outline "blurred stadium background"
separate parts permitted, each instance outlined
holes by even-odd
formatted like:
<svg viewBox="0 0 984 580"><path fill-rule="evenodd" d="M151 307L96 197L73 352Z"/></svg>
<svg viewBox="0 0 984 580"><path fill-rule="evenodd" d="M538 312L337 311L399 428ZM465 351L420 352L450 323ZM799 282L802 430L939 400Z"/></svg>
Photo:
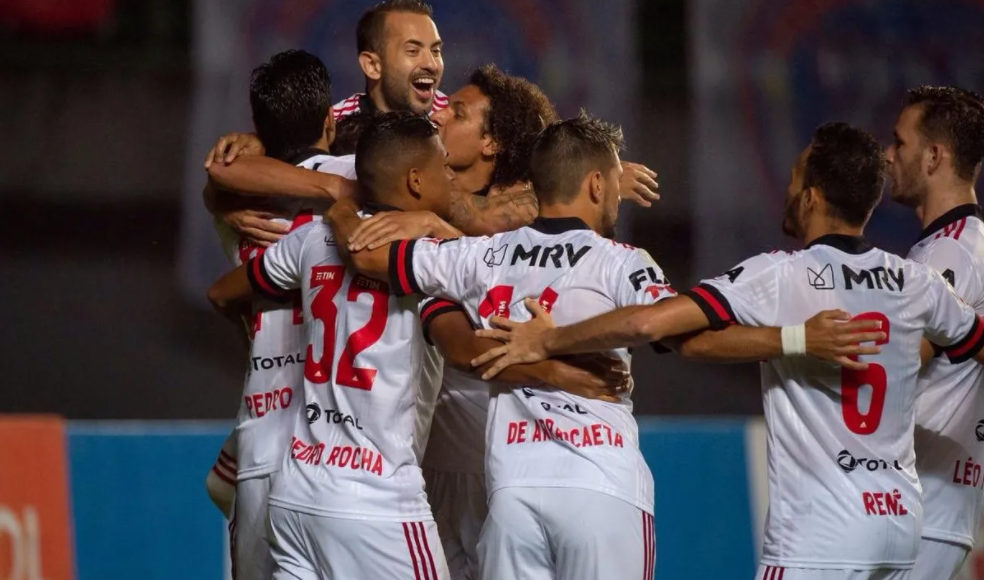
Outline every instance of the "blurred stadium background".
<svg viewBox="0 0 984 580"><path fill-rule="evenodd" d="M4 0L0 2L0 255L2 326L0 417L0 580L222 578L227 572L222 519L208 501L201 482L232 422L241 385L244 354L227 323L207 310L204 289L226 266L200 199L203 155L221 133L250 129L246 88L250 69L281 49L300 47L320 55L333 75L335 101L363 88L354 47L354 23L372 0ZM777 227L789 166L815 126L827 120L846 120L888 140L905 89L920 84L951 84L984 91L984 0L566 0L432 0L437 24L446 44L443 90L451 94L475 66L489 62L539 83L566 117L583 108L624 126L630 147L623 156L657 169L664 199L654 210L624 207L620 227L623 239L648 249L678 287L717 273L751 253L786 245ZM638 352L636 401L643 420L643 444L657 480L658 578L752 578L764 501L761 407L755 366L719 367L698 365ZM912 215L886 203L877 211L869 235L883 247L904 252L919 230ZM965 578L984 579L984 559L971 558ZM24 421L21 415L40 413L64 418Z"/></svg>

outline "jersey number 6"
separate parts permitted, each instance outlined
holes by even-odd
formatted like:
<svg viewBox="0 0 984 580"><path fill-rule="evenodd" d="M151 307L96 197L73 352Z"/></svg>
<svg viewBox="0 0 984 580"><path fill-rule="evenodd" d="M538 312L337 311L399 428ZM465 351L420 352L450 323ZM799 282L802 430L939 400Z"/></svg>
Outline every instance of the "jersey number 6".
<svg viewBox="0 0 984 580"><path fill-rule="evenodd" d="M842 368L841 397L842 413L845 424L852 432L862 435L872 434L876 431L880 423L885 403L887 387L887 375L884 367L876 363L869 363L867 369L859 371ZM875 344L880 345L888 343L890 338L890 323L884 314L873 312L858 314L851 320L874 320L881 321L881 329L887 337ZM861 412L858 403L858 394L861 387L866 385L871 387L870 403L866 414ZM851 355L852 360L858 360L856 355Z"/></svg>

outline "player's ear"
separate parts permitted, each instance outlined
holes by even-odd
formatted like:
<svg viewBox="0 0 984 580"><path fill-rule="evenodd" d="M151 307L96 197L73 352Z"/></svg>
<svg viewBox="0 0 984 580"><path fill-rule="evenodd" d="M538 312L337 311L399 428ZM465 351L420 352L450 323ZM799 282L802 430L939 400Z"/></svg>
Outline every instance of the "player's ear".
<svg viewBox="0 0 984 580"><path fill-rule="evenodd" d="M601 204L605 201L604 190L604 177L600 171L594 171L588 176L589 186L589 193L591 201L596 204Z"/></svg>
<svg viewBox="0 0 984 580"><path fill-rule="evenodd" d="M482 155L485 157L494 157L499 151L499 145L493 138L491 134L485 133L482 140Z"/></svg>
<svg viewBox="0 0 984 580"><path fill-rule="evenodd" d="M421 170L420 172L417 168L411 168L407 175L407 187L412 196L417 199L421 199L423 187Z"/></svg>
<svg viewBox="0 0 984 580"><path fill-rule="evenodd" d="M924 162L926 166L927 173L931 175L937 171L940 167L943 159L944 151L941 145L933 143L924 151Z"/></svg>
<svg viewBox="0 0 984 580"><path fill-rule="evenodd" d="M327 138L329 145L334 141L335 131L335 123L333 109L332 107L329 107L327 115L324 124L324 133Z"/></svg>
<svg viewBox="0 0 984 580"><path fill-rule="evenodd" d="M359 62L364 74L366 78L376 81L380 80L382 73L382 65L380 56L377 53L368 51L364 51L359 54Z"/></svg>

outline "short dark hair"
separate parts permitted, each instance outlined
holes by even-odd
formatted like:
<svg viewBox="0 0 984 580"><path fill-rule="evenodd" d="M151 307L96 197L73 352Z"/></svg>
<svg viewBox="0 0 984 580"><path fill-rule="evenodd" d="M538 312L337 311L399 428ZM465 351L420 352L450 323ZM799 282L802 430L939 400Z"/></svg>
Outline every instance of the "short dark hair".
<svg viewBox="0 0 984 580"><path fill-rule="evenodd" d="M331 106L331 78L325 66L318 57L301 50L288 50L274 55L269 61L253 70L250 82L250 102L253 120L257 135L263 143L268 155L283 159L314 144L323 136L325 121Z"/></svg>
<svg viewBox="0 0 984 580"><path fill-rule="evenodd" d="M365 12L360 19L357 26L357 49L359 53L366 51L380 53L385 41L385 24L387 13L413 13L432 17L433 11L431 6L419 0L387 0L377 4Z"/></svg>
<svg viewBox="0 0 984 580"><path fill-rule="evenodd" d="M468 83L475 86L490 100L485 116L484 131L492 136L499 147L489 185L510 185L529 177L531 152L537 136L548 125L557 121L558 117L552 104L539 87L526 79L505 74L493 64L487 64L474 71Z"/></svg>
<svg viewBox="0 0 984 580"><path fill-rule="evenodd" d="M582 110L577 117L553 123L543 130L534 144L530 164L530 172L534 189L541 202L548 203L566 202L574 199L586 174L592 171L609 171L616 162L616 155L623 145L623 136L621 128L589 116Z"/></svg>
<svg viewBox="0 0 984 580"><path fill-rule="evenodd" d="M383 199L396 179L402 179L413 163L418 163L421 157L431 149L433 138L438 134L436 126L427 118L408 111L379 113L364 130L357 143L355 163L357 178L366 200L379 201Z"/></svg>
<svg viewBox="0 0 984 580"><path fill-rule="evenodd" d="M805 164L803 188L815 187L821 190L830 208L830 215L852 226L863 226L880 200L885 179L886 159L882 149L878 142L872 135L845 123L836 122L822 125L815 132L812 139L810 152Z"/></svg>
<svg viewBox="0 0 984 580"><path fill-rule="evenodd" d="M360 111L344 116L336 122L334 139L329 149L332 155L338 156L354 154L359 140L366 127L375 122L376 113L367 111Z"/></svg>
<svg viewBox="0 0 984 580"><path fill-rule="evenodd" d="M922 112L920 130L928 139L944 143L953 154L955 172L960 179L972 182L976 180L984 160L984 98L974 92L954 87L921 86L907 92L907 106L919 106Z"/></svg>

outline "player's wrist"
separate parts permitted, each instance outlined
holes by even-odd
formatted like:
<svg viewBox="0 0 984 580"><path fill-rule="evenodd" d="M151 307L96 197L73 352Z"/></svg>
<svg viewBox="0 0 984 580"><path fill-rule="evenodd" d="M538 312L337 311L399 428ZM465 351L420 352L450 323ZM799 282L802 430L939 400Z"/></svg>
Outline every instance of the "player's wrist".
<svg viewBox="0 0 984 580"><path fill-rule="evenodd" d="M801 356L807 354L806 327L804 323L798 325L784 326L781 330L781 334L782 352L784 356Z"/></svg>

